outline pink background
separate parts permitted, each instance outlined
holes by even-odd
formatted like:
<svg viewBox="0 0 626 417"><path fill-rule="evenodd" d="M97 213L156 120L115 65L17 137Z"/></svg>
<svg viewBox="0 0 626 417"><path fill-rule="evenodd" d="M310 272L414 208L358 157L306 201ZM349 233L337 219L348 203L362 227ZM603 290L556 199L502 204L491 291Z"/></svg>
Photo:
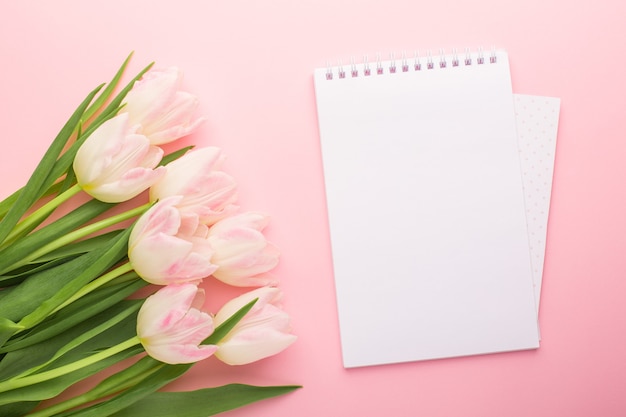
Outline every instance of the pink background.
<svg viewBox="0 0 626 417"><path fill-rule="evenodd" d="M240 181L242 207L269 212L274 218L266 234L282 249L282 263L276 271L285 293L284 307L291 313L298 342L280 355L249 366L232 369L211 359L201 364L171 389L186 389L234 381L255 384L304 384L300 391L226 414L230 416L318 416L322 415L397 416L620 416L626 414L626 255L625 127L626 3L620 0L580 1L535 0L417 1L276 0L256 1L120 1L90 2L60 0L19 2L3 1L0 6L0 127L1 134L0 193L2 197L22 185L58 129L88 91L111 76L130 50L136 51L130 70L133 74L153 59L161 66L179 65L185 72L186 88L199 96L209 121L190 139L198 144L221 146L229 159L225 168ZM312 76L315 67L369 54L447 48L493 46L509 50L515 92L560 97L562 102L540 317L543 342L540 350L346 370L341 363ZM211 305L219 305L224 296L212 295ZM222 294L222 286L209 284L214 294Z"/></svg>

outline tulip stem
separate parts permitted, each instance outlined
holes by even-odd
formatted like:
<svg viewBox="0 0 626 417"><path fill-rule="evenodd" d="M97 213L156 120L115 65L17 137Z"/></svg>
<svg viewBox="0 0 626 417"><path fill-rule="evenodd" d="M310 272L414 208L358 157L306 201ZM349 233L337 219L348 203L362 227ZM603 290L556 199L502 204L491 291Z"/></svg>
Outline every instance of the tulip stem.
<svg viewBox="0 0 626 417"><path fill-rule="evenodd" d="M153 203L148 203L143 205L119 214L110 217L78 229L44 246L39 251L33 252L39 257L51 251L59 248L67 244L101 230L107 227L112 226L123 221L130 219L145 212Z"/></svg>
<svg viewBox="0 0 626 417"><path fill-rule="evenodd" d="M27 233L38 225L60 205L81 191L81 187L76 184L48 202L19 222L9 234L5 240L5 244L12 242Z"/></svg>
<svg viewBox="0 0 626 417"><path fill-rule="evenodd" d="M141 343L137 335L119 344L82 359L72 363L53 369L39 373L7 380L0 382L0 393L24 387L43 382L65 375L96 363L135 346Z"/></svg>
<svg viewBox="0 0 626 417"><path fill-rule="evenodd" d="M51 314L53 314L75 301L116 278L128 272L132 271L131 263L127 262L92 281L77 291L68 299L57 307L55 309Z"/></svg>
<svg viewBox="0 0 626 417"><path fill-rule="evenodd" d="M78 407L82 405L96 401L125 390L141 382L162 368L166 364L157 362L151 368L136 375L132 376L113 386L105 383L99 385L87 392L62 402L50 406L35 412L28 414L29 417L51 417L57 415L62 412Z"/></svg>
<svg viewBox="0 0 626 417"><path fill-rule="evenodd" d="M26 264L57 249L84 237L121 222L132 218L145 212L154 203L148 203L143 205L119 214L110 217L78 229L63 236L51 242L32 252L9 267L4 270L6 271L13 270Z"/></svg>

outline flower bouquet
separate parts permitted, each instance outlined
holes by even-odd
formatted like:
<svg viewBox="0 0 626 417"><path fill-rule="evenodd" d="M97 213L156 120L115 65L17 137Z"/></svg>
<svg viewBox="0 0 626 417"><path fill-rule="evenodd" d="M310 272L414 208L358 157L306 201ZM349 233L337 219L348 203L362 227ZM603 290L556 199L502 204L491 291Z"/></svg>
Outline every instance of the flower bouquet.
<svg viewBox="0 0 626 417"><path fill-rule="evenodd" d="M96 88L77 108L48 149L25 186L0 203L0 416L24 416L208 416L256 401L292 391L298 386L260 387L236 384L184 392L159 392L167 384L183 375L197 362L212 356L230 365L246 364L278 353L294 342L289 317L280 307L281 292L270 273L278 261L278 250L262 235L269 217L257 212L239 212L237 205L237 188L234 179L219 168L223 157L218 147L192 149L188 146L166 154L161 146L193 132L204 119L194 116L198 98L180 88L181 75L175 68L158 71L148 66L116 93L130 56L108 84ZM243 288L241 295L225 304L215 315L203 310L204 291L199 284L206 278ZM55 399L69 388L105 370L107 375L94 387L76 395ZM56 208L70 204L73 210L60 216Z"/></svg>

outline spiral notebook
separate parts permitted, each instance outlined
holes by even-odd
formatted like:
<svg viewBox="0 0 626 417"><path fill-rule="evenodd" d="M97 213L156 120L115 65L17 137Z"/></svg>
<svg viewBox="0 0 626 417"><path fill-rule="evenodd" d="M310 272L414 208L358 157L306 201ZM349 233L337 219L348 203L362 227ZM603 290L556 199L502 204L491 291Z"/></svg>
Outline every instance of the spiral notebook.
<svg viewBox="0 0 626 417"><path fill-rule="evenodd" d="M507 52L499 50L485 54L481 52L376 62L315 69L314 76L343 359L345 368L537 348L539 343L535 289L529 244L513 97Z"/></svg>

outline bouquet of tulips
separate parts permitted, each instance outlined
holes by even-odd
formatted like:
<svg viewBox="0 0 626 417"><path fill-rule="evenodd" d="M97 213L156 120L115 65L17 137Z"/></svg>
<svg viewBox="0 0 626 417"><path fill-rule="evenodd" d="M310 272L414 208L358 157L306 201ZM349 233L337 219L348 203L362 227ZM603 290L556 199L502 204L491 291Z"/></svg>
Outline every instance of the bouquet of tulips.
<svg viewBox="0 0 626 417"><path fill-rule="evenodd" d="M72 115L48 149L25 186L0 203L0 416L167 416L204 417L294 390L297 386L262 387L234 384L185 392L159 392L162 387L181 376L197 362L212 356L230 365L243 365L278 353L294 342L289 317L280 307L281 293L270 273L278 261L278 250L262 235L269 217L257 212L239 212L237 205L237 188L234 179L219 168L223 157L218 147L195 149L187 147L165 154L161 146L191 133L204 120L195 116L197 97L181 89L181 74L176 68L155 71L150 65L116 93L130 56L110 82L91 92ZM203 288L199 285L203 279L214 279L243 288L241 295L225 304L215 315L203 310ZM89 390L49 402L69 388L107 369L106 377ZM56 208L70 204L73 209L64 215L57 214Z"/></svg>

